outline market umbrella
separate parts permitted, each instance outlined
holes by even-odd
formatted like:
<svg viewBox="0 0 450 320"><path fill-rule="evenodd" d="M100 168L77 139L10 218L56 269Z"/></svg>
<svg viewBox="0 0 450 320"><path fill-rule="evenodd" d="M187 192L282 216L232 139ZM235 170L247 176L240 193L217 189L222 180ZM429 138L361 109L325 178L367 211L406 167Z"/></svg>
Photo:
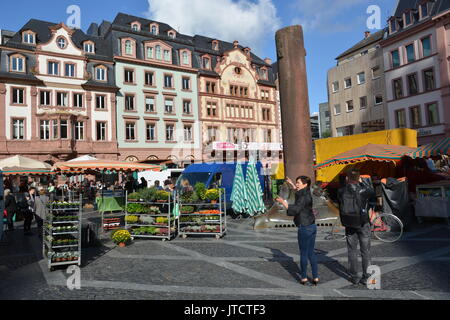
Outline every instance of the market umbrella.
<svg viewBox="0 0 450 320"><path fill-rule="evenodd" d="M246 180L245 185L246 185L247 201L247 208L246 212L251 216L253 216L259 213L264 213L266 209L263 199L263 194L256 166L254 161L250 161L247 168Z"/></svg>
<svg viewBox="0 0 450 320"><path fill-rule="evenodd" d="M237 213L243 213L246 211L247 201L247 196L246 185L243 173L242 165L239 162L236 166L235 179L234 177L233 188L231 197L232 205L232 209Z"/></svg>
<svg viewBox="0 0 450 320"><path fill-rule="evenodd" d="M2 170L5 175L40 175L51 174L51 165L40 161L18 155L5 159L0 160L0 170Z"/></svg>
<svg viewBox="0 0 450 320"><path fill-rule="evenodd" d="M93 161L98 160L98 159L94 157L89 155L84 155L86 156L83 156L73 159L67 162L72 162L89 161Z"/></svg>
<svg viewBox="0 0 450 320"><path fill-rule="evenodd" d="M89 161L66 162L56 163L53 168L54 171L65 171L69 170L84 171L123 171L127 172L146 171L161 171L161 166L155 165L144 164L135 162L122 161L102 160L93 160Z"/></svg>
<svg viewBox="0 0 450 320"><path fill-rule="evenodd" d="M450 155L450 138L447 138L430 144L424 145L406 154L406 156L407 156L413 159L420 158L429 158L435 156L446 155Z"/></svg>
<svg viewBox="0 0 450 320"><path fill-rule="evenodd" d="M370 144L342 153L331 158L322 163L315 166L316 170L324 168L335 165L349 164L353 164L358 163L364 161L387 162L392 162L396 163L400 162L402 157L406 154L414 150L414 148L409 147L405 146L389 145L373 144Z"/></svg>

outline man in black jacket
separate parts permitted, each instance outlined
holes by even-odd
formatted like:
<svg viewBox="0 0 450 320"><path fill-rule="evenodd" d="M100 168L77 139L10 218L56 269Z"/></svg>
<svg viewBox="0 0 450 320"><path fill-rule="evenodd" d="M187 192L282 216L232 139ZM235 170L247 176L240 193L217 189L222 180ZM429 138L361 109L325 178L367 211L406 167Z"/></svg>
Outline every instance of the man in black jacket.
<svg viewBox="0 0 450 320"><path fill-rule="evenodd" d="M369 200L375 196L373 188L363 182L361 178L358 170L353 169L347 173L347 184L338 190L339 208L341 221L346 230L346 237L348 253L349 273L351 278L351 282L355 285L359 283L366 285L369 277L367 270L371 263L370 247L371 245L371 231L369 214L368 210ZM359 281L358 276L357 267L358 257L358 242L360 245L360 249L362 260L363 276Z"/></svg>

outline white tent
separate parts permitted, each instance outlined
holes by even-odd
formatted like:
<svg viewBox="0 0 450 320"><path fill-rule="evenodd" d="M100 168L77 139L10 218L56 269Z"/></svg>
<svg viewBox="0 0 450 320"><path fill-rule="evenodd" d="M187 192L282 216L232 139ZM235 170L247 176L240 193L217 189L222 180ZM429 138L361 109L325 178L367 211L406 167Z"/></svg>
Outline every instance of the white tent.
<svg viewBox="0 0 450 320"><path fill-rule="evenodd" d="M67 162L74 162L87 161L91 161L98 160L98 159L94 157L89 155L84 155L86 156L82 156L78 158L73 159Z"/></svg>

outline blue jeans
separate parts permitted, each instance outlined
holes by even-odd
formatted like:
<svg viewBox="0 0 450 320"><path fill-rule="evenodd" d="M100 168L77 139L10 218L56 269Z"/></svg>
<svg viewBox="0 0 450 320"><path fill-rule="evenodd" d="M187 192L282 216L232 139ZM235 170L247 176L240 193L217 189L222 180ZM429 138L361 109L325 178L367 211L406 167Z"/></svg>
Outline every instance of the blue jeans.
<svg viewBox="0 0 450 320"><path fill-rule="evenodd" d="M316 223L306 227L302 226L298 227L298 240L300 252L301 259L300 263L301 275L302 279L307 279L307 271L308 261L310 262L312 270L313 279L318 278L318 268L316 255L314 250L315 246L315 242L317 233L317 228Z"/></svg>

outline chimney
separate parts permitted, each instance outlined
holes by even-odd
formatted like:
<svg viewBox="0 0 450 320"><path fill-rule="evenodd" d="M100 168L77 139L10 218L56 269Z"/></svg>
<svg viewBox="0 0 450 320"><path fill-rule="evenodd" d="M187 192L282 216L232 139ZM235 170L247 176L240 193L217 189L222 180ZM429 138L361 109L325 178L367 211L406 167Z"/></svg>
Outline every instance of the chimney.
<svg viewBox="0 0 450 320"><path fill-rule="evenodd" d="M371 34L371 32L369 31L365 31L364 35L365 33L365 39L367 39Z"/></svg>
<svg viewBox="0 0 450 320"><path fill-rule="evenodd" d="M272 60L269 58L265 58L264 60L266 64L271 65L272 65Z"/></svg>
<svg viewBox="0 0 450 320"><path fill-rule="evenodd" d="M238 48L239 44L239 41L235 40L233 43L233 45L235 49Z"/></svg>
<svg viewBox="0 0 450 320"><path fill-rule="evenodd" d="M250 56L251 50L251 48L247 47L244 49L244 51L247 56Z"/></svg>

